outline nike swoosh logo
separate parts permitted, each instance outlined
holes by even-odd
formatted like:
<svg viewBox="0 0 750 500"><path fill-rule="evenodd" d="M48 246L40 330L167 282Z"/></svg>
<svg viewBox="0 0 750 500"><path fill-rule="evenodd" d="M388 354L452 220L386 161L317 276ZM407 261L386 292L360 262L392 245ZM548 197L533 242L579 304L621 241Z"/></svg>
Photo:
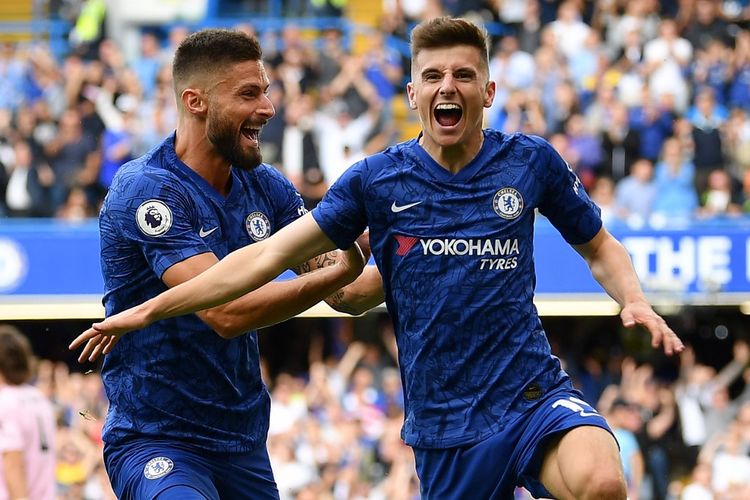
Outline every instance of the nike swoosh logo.
<svg viewBox="0 0 750 500"><path fill-rule="evenodd" d="M420 204L423 201L419 201L401 206L398 206L395 201L394 201L391 207L392 212L396 213L401 212L408 209Z"/></svg>
<svg viewBox="0 0 750 500"><path fill-rule="evenodd" d="M202 238L205 238L219 228L217 227L215 227L205 232L202 226L199 232L199 236Z"/></svg>

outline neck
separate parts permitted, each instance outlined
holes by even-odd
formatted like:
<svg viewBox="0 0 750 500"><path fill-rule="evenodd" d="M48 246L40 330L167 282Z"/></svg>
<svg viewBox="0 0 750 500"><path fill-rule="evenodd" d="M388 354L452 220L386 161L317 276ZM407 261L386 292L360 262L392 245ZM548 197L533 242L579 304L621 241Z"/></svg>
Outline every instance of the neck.
<svg viewBox="0 0 750 500"><path fill-rule="evenodd" d="M481 149L484 139L484 134L480 128L477 134L475 134L467 140L451 146L442 146L430 140L426 139L424 135L420 138L419 143L432 158L440 165L451 173L456 174L475 158Z"/></svg>
<svg viewBox="0 0 750 500"><path fill-rule="evenodd" d="M202 177L222 195L228 194L230 183L231 166L227 160L218 153L207 137L203 126L197 127L195 123L186 123L181 121L177 128L175 139L175 150L178 158L190 168Z"/></svg>

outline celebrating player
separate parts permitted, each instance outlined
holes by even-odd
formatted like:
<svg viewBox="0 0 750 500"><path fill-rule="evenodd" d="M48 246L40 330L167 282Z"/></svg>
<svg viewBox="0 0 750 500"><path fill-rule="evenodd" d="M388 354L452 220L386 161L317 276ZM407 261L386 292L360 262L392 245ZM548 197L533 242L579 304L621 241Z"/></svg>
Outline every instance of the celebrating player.
<svg viewBox="0 0 750 500"><path fill-rule="evenodd" d="M227 305L155 324L123 339L104 361L102 375L110 405L103 433L105 465L118 498L200 499L279 497L266 450L270 399L260 375L257 335L248 331L292 317L353 280L365 264L356 244L342 259L332 252L300 264L297 272L313 270L293 280L272 283ZM177 50L173 62L174 85L179 111L178 129L152 151L119 169L100 213L101 258L105 287L104 303L108 315L122 311L203 272L233 250L262 241L306 212L301 197L279 171L260 162L259 131L275 112L266 94L269 84L257 39L228 30L203 30L188 37ZM352 307L345 289L332 297L331 304L344 309Z"/></svg>
<svg viewBox="0 0 750 500"><path fill-rule="evenodd" d="M467 20L442 17L420 23L411 33L412 81L406 86L410 105L418 113L423 132L418 137L356 163L334 184L316 209L268 239L232 253L200 276L132 309L109 318L80 335L72 346L85 344L85 356L109 351L120 334L159 320L216 305L245 293L273 278L282 269L333 247L348 248L366 226L396 333L406 402L403 438L414 449L423 498L511 498L516 485L525 486L533 495L560 498L626 498L626 489L616 443L606 422L578 393L551 350L534 306L533 225L536 210L543 213L588 262L596 279L620 305L624 326L644 325L652 335L652 344L670 354L683 350L681 341L647 303L625 248L603 228L598 208L592 203L573 172L549 144L540 138L482 129L483 110L492 104L496 84L488 78L487 34ZM376 297L382 292L379 281L371 279L359 291Z"/></svg>

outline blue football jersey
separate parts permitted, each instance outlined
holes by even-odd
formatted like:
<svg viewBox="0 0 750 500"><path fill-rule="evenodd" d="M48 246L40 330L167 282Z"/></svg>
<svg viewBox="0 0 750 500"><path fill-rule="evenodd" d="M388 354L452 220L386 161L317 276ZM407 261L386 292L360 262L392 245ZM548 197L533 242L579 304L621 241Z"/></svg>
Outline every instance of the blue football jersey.
<svg viewBox="0 0 750 500"><path fill-rule="evenodd" d="M231 189L226 198L177 158L172 135L146 155L123 166L117 172L100 212L101 263L105 287L103 302L108 316L143 302L167 289L160 278L169 267L197 254L212 252L220 259L232 251L265 238L305 213L302 199L287 179L274 168L264 164L250 172L232 168ZM103 434L106 445L118 445L133 437L173 438L214 451L248 451L264 445L268 427L270 398L260 376L257 334L253 332L228 340L222 339L194 314L159 321L146 328L126 334L104 360L102 375L110 406Z"/></svg>
<svg viewBox="0 0 750 500"><path fill-rule="evenodd" d="M347 248L368 225L374 258L382 275L388 308L395 326L406 404L403 437L409 445L427 448L443 448L473 443L492 435L554 387L570 383L557 358L553 356L533 302L535 275L533 260L535 210L547 216L570 244L589 242L601 227L600 211L589 198L574 173L547 142L536 137L486 130L484 143L478 155L455 175L436 163L414 139L354 164L333 186L312 214L324 232L341 248Z"/></svg>

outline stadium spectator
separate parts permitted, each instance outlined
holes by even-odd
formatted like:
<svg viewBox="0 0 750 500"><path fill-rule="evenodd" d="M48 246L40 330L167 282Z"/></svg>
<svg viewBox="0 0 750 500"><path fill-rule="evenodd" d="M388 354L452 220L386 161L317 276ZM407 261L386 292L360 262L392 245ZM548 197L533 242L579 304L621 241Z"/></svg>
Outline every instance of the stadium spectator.
<svg viewBox="0 0 750 500"><path fill-rule="evenodd" d="M697 463L693 469L689 481L682 490L680 496L680 500L715 500L715 494L711 484L711 465L706 463Z"/></svg>
<svg viewBox="0 0 750 500"><path fill-rule="evenodd" d="M581 20L581 13L579 3L571 0L567 0L560 3L558 8L557 17L549 26L555 38L557 45L557 49L569 60L580 50L584 47L587 38L592 28Z"/></svg>
<svg viewBox="0 0 750 500"><path fill-rule="evenodd" d="M618 217L632 227L637 228L642 227L648 223L653 209L654 202L657 192L657 188L653 180L654 168L650 160L646 159L639 159L633 165L629 174L618 183L615 190L615 209Z"/></svg>
<svg viewBox="0 0 750 500"><path fill-rule="evenodd" d="M728 118L728 114L725 108L717 103L713 89L705 88L696 95L695 106L690 109L686 115L692 126L692 137L695 145L693 159L696 169L695 181L697 191L702 192L706 187L707 179L709 174L712 170L724 168L724 159L722 137L720 129Z"/></svg>
<svg viewBox="0 0 750 500"><path fill-rule="evenodd" d="M713 40L718 40L725 43L730 39L729 24L720 16L720 2L713 0L695 0L695 10L687 12L687 24L683 30L683 35L692 45L697 50L705 49Z"/></svg>
<svg viewBox="0 0 750 500"><path fill-rule="evenodd" d="M579 159L577 165L577 174L586 188L591 186L595 177L600 173L603 157L601 145L597 138L591 131L586 128L586 123L584 117L578 113L574 113L567 120L565 124L565 132L567 136L569 147Z"/></svg>
<svg viewBox="0 0 750 500"><path fill-rule="evenodd" d="M688 107L691 89L687 77L689 64L692 60L693 48L689 41L679 36L676 21L669 19L664 19L661 23L659 30L660 36L646 43L644 47L644 69L647 75L647 86L646 91L649 97L647 102L662 103L668 98L675 111L684 112Z"/></svg>
<svg viewBox="0 0 750 500"><path fill-rule="evenodd" d="M610 227L620 220L617 211L615 203L615 185L611 178L602 176L596 178L590 191L591 200L600 208L602 221L605 227Z"/></svg>
<svg viewBox="0 0 750 500"><path fill-rule="evenodd" d="M612 403L606 414L607 419L617 440L628 492L628 499L640 499L644 473L644 458L635 435L640 432L643 424L639 408L632 403L622 398L617 398Z"/></svg>
<svg viewBox="0 0 750 500"><path fill-rule="evenodd" d="M629 109L629 116L631 125L639 134L640 141L639 155L654 162L658 160L665 139L673 134L674 109L669 108L669 104L658 102L650 96L648 91L644 89L642 103Z"/></svg>
<svg viewBox="0 0 750 500"><path fill-rule="evenodd" d="M728 102L731 107L738 107L742 108L746 111L750 111L750 31L742 30L737 33L734 46L734 51L729 53L732 55L733 71L732 77L729 83L728 96Z"/></svg>
<svg viewBox="0 0 750 500"><path fill-rule="evenodd" d="M51 167L55 175L55 183L51 190L52 208L56 211L64 202L71 188L76 185L88 187L94 184L99 167L100 153L96 139L84 133L82 126L82 118L79 112L74 109L67 109L60 118L60 128L57 136L45 144L45 153L49 159Z"/></svg>
<svg viewBox="0 0 750 500"><path fill-rule="evenodd" d="M734 192L732 178L724 169L715 169L708 174L707 183L706 187L700 195L701 206L699 212L702 217L713 217L725 215L737 215L742 211Z"/></svg>
<svg viewBox="0 0 750 500"><path fill-rule="evenodd" d="M37 388L29 384L34 374L34 358L29 341L19 330L9 325L0 325L0 423L0 498L15 499L54 500L56 496L55 483L55 468L56 436L54 411L52 405Z"/></svg>
<svg viewBox="0 0 750 500"><path fill-rule="evenodd" d="M496 82L497 88L497 97L489 111L503 109L510 94L517 91L525 91L533 85L535 78L535 63L532 55L519 49L518 41L514 35L506 35L497 43L490 61L490 78Z"/></svg>
<svg viewBox="0 0 750 500"><path fill-rule="evenodd" d="M130 63L134 72L137 76L145 98L152 98L156 89L157 83L157 78L162 67L165 63L161 49L161 42L155 33L150 32L146 32L141 35L140 44L140 54Z"/></svg>
<svg viewBox="0 0 750 500"><path fill-rule="evenodd" d="M602 166L600 171L602 175L608 176L619 182L630 173L631 166L639 157L641 141L641 133L631 125L627 107L619 102L612 102L607 110L608 118L605 122L600 137L600 141L603 152Z"/></svg>
<svg viewBox="0 0 750 500"><path fill-rule="evenodd" d="M49 216L42 211L49 205L48 199L49 189L54 181L54 174L47 165L34 159L31 146L24 139L18 139L13 148L13 162L6 166L8 177L4 195L4 201L8 211L8 215L12 217L30 217Z"/></svg>
<svg viewBox="0 0 750 500"><path fill-rule="evenodd" d="M660 218L675 221L688 221L698 208L698 198L694 185L695 168L693 164L685 155L678 138L669 138L664 142L661 159L656 165L654 178L655 194L652 212Z"/></svg>

